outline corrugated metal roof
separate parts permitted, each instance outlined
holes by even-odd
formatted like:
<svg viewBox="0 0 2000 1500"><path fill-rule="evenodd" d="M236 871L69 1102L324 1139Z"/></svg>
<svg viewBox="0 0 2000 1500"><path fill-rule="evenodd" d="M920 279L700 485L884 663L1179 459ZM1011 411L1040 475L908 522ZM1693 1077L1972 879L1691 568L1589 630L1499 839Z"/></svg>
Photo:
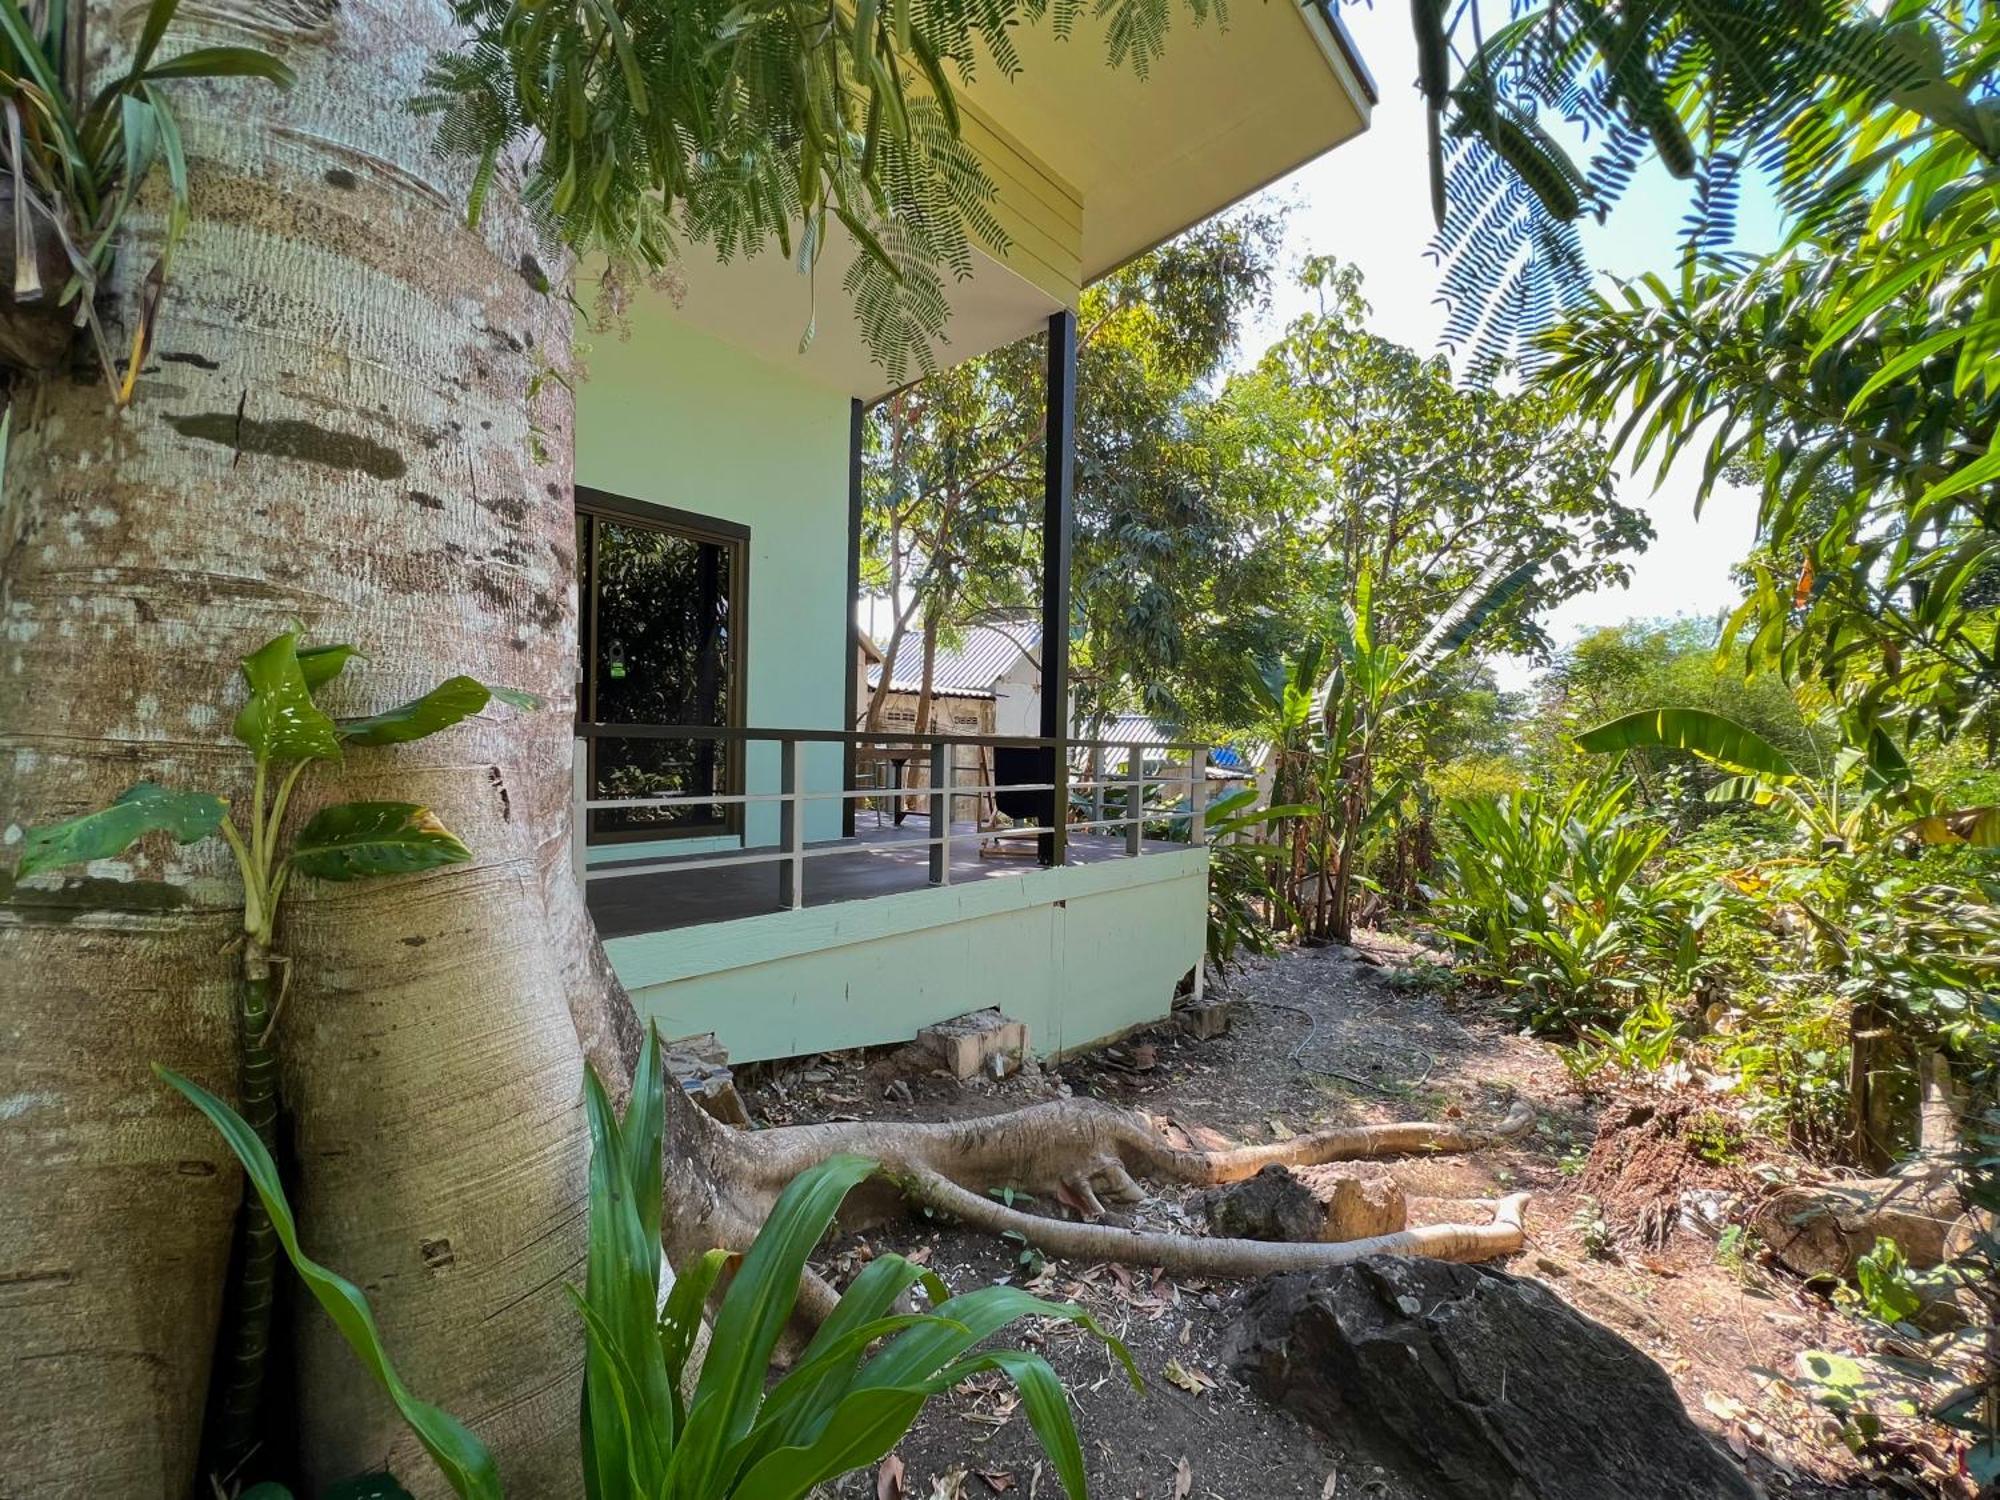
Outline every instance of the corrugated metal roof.
<svg viewBox="0 0 2000 1500"><path fill-rule="evenodd" d="M1040 645L1040 621L1022 616L966 627L957 647L939 646L933 668L933 692L943 695L964 696L975 694L990 696L995 683L1013 669L1025 654L1033 658ZM920 635L910 634L901 642L890 675L891 691L916 693L921 691L923 647ZM870 687L879 686L883 668L874 665L869 672Z"/></svg>

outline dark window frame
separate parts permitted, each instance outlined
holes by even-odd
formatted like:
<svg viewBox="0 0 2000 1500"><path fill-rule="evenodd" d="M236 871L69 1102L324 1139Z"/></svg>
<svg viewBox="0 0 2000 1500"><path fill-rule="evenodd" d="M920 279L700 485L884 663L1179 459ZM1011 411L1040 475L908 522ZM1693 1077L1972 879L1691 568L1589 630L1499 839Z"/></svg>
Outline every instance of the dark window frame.
<svg viewBox="0 0 2000 1500"><path fill-rule="evenodd" d="M730 632L725 665L729 686L726 726L741 729L746 723L750 526L580 485L575 488L576 515L638 524L721 549L727 560ZM743 837L744 804L723 804L721 818L669 827L597 830L594 817L588 820L587 843L592 847L715 837ZM590 578L589 597L579 600L577 717L580 723L594 721L596 689L591 664L597 641L597 571L593 558L586 572L585 559L577 558L577 576ZM740 794L745 786L745 745L740 738L724 743L726 785ZM598 786L598 738L587 741L587 786ZM597 530L585 528L594 549Z"/></svg>

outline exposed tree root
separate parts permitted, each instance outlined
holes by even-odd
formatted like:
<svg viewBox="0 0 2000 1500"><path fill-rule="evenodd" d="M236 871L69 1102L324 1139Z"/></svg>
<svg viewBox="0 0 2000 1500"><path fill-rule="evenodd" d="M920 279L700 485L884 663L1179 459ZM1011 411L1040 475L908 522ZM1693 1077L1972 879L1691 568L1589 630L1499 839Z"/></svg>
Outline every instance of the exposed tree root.
<svg viewBox="0 0 2000 1500"><path fill-rule="evenodd" d="M1528 1195L1519 1193L1496 1202L1491 1223L1433 1225L1343 1242L1284 1243L1130 1231L1100 1224L1064 1222L1026 1214L966 1189L934 1173L924 1173L904 1184L911 1198L995 1233L1015 1232L1046 1253L1074 1259L1157 1266L1174 1273L1215 1277L1241 1277L1330 1268L1374 1255L1407 1255L1457 1261L1483 1260L1519 1251L1524 1243L1522 1216Z"/></svg>
<svg viewBox="0 0 2000 1500"><path fill-rule="evenodd" d="M1473 1151L1521 1134L1533 1125L1533 1110L1519 1101L1499 1124L1483 1129L1454 1121L1376 1125L1323 1130L1266 1145L1211 1152L1178 1150L1136 1116L1092 1100L1063 1100L988 1118L939 1123L839 1122L742 1133L716 1123L674 1091L670 1102L676 1149L668 1155L668 1253L676 1264L713 1246L745 1248L784 1185L814 1164L840 1152L870 1156L884 1164L882 1176L855 1196L846 1219L850 1225L882 1221L916 1203L996 1233L1016 1232L1047 1252L1066 1257L1155 1266L1187 1274L1242 1277L1339 1265L1376 1253L1482 1260L1521 1249L1524 1194L1499 1200L1488 1223L1435 1225L1346 1242L1295 1244L1139 1232L1023 1214L986 1196L993 1189L1008 1187L1077 1204L1089 1220L1102 1216L1102 1199L1131 1204L1146 1197L1140 1178L1201 1187L1240 1181L1275 1163L1294 1167L1384 1157ZM808 1303L823 1296L824 1287L806 1289Z"/></svg>

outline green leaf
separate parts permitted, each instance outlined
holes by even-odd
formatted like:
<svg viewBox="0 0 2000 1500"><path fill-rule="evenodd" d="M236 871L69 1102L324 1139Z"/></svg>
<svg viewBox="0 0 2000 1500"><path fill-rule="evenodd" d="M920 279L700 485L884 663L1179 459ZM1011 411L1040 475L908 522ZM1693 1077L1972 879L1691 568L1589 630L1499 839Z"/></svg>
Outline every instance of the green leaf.
<svg viewBox="0 0 2000 1500"><path fill-rule="evenodd" d="M350 660L356 659L359 654L352 645L343 643L297 648L295 654L308 687L316 688L338 676Z"/></svg>
<svg viewBox="0 0 2000 1500"><path fill-rule="evenodd" d="M296 81L292 70L276 57L253 48L232 46L215 46L191 49L159 64L146 68L141 76L150 81L169 79L203 77L259 77L287 89Z"/></svg>
<svg viewBox="0 0 2000 1500"><path fill-rule="evenodd" d="M376 746L413 741L442 730L484 709L493 695L491 690L470 676L454 676L419 698L376 715L340 720L338 727L341 738L351 745Z"/></svg>
<svg viewBox="0 0 2000 1500"><path fill-rule="evenodd" d="M764 1500L796 1500L827 1479L872 1465L882 1459L908 1431L929 1397L923 1388L896 1388L857 1390L842 1400L815 1438L805 1445L779 1448L751 1467L732 1493Z"/></svg>
<svg viewBox="0 0 2000 1500"><path fill-rule="evenodd" d="M471 859L470 851L422 805L398 802L352 802L329 805L316 813L298 836L289 861L299 873L321 879L339 881L412 873Z"/></svg>
<svg viewBox="0 0 2000 1500"><path fill-rule="evenodd" d="M1577 734L1575 743L1588 753L1615 753L1637 748L1683 749L1734 773L1769 777L1781 781L1797 780L1799 774L1782 753L1756 733L1719 714L1693 708L1663 708L1637 711Z"/></svg>
<svg viewBox="0 0 2000 1500"><path fill-rule="evenodd" d="M997 1369L1009 1377L1019 1393L1030 1424L1071 1500L1086 1500L1088 1489L1080 1443L1063 1386L1050 1365L1041 1356L1017 1350L993 1350L960 1362L941 1373L936 1384L949 1388L982 1369Z"/></svg>
<svg viewBox="0 0 2000 1500"><path fill-rule="evenodd" d="M746 1434L754 1421L774 1346L790 1316L807 1257L825 1233L846 1193L874 1172L876 1164L866 1158L839 1154L803 1173L786 1186L733 1279L712 1328L712 1338L673 1471L683 1493L702 1494L718 1480L721 1457Z"/></svg>
<svg viewBox="0 0 2000 1500"><path fill-rule="evenodd" d="M660 1102L644 1098L660 1089L657 1037L649 1031L625 1124L622 1130L595 1070L585 1069L585 1104L593 1146L590 1165L586 1289L582 1304L590 1331L583 1422L586 1465L605 1494L617 1492L616 1476L629 1474L636 1495L661 1494L675 1437L673 1392L657 1327L662 1187L658 1127ZM631 1146L631 1132L651 1138ZM641 1169L650 1157L650 1182Z"/></svg>
<svg viewBox="0 0 2000 1500"><path fill-rule="evenodd" d="M147 833L168 832L181 844L192 843L216 831L226 813L226 801L212 794L170 791L151 783L140 783L126 790L109 806L54 825L27 831L16 876L22 880L39 871L116 856Z"/></svg>
<svg viewBox="0 0 2000 1500"><path fill-rule="evenodd" d="M672 1383L678 1387L699 1330L702 1311L717 1279L726 1265L736 1257L733 1252L719 1248L708 1251L696 1264L677 1275L660 1315L659 1336Z"/></svg>
<svg viewBox="0 0 2000 1500"><path fill-rule="evenodd" d="M338 727L342 739L351 745L376 746L407 742L425 737L482 711L493 698L527 710L541 707L541 698L521 690L488 686L467 675L454 676L418 699L376 715L340 720Z"/></svg>
<svg viewBox="0 0 2000 1500"><path fill-rule="evenodd" d="M342 753L335 722L314 703L298 653L296 631L278 636L243 661L243 672L252 692L233 725L235 737L261 758L292 761L318 759L339 760Z"/></svg>
<svg viewBox="0 0 2000 1500"><path fill-rule="evenodd" d="M296 1225L274 1163L251 1127L220 1099L178 1073L156 1064L155 1073L183 1094L211 1121L241 1162L292 1265L366 1369L381 1386L460 1500L501 1500L501 1488L496 1464L485 1446L451 1415L412 1396L391 1364L366 1299L354 1285L306 1256L299 1245Z"/></svg>

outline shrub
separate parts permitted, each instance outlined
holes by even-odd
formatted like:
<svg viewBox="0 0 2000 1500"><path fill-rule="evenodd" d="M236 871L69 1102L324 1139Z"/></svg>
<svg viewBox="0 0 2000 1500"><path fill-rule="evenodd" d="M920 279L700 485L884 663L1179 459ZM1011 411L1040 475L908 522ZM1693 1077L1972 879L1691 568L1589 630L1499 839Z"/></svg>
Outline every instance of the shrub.
<svg viewBox="0 0 2000 1500"><path fill-rule="evenodd" d="M770 1385L772 1353L792 1314L805 1262L848 1192L874 1172L876 1163L854 1156L832 1157L788 1184L750 1250L739 1258L718 1249L684 1270L660 1302L664 1078L655 1034L644 1047L626 1116L619 1121L594 1073L585 1080L592 1150L586 1287L574 1296L588 1336L580 1434L587 1500L627 1500L671 1494L684 1500L800 1500L822 1482L877 1462L903 1437L930 1398L985 1370L1009 1377L1066 1493L1079 1500L1087 1493L1081 1449L1061 1383L1042 1357L1005 1347L973 1352L1001 1329L1025 1317L1059 1318L1097 1334L1139 1382L1128 1352L1075 1304L1046 1302L1012 1286L988 1286L954 1297L934 1274L896 1254L878 1256L859 1274L789 1373ZM179 1075L160 1069L222 1132L264 1202L294 1267L413 1430L457 1496L498 1500L501 1478L486 1446L452 1416L415 1398L398 1379L361 1292L303 1254L274 1164L254 1132L221 1100ZM735 1265L691 1399L683 1397L684 1374L710 1292L731 1263ZM897 1302L920 1288L930 1310L899 1315Z"/></svg>
<svg viewBox="0 0 2000 1500"><path fill-rule="evenodd" d="M1701 873L1656 868L1668 830L1630 810L1630 783L1579 783L1558 801L1539 792L1459 801L1448 810L1436 886L1428 892L1469 976L1500 988L1517 1018L1538 1032L1571 1033L1584 1024L1610 1021L1649 995L1684 996L1691 991L1703 965L1697 935L1714 905L1695 900L1711 883Z"/></svg>

